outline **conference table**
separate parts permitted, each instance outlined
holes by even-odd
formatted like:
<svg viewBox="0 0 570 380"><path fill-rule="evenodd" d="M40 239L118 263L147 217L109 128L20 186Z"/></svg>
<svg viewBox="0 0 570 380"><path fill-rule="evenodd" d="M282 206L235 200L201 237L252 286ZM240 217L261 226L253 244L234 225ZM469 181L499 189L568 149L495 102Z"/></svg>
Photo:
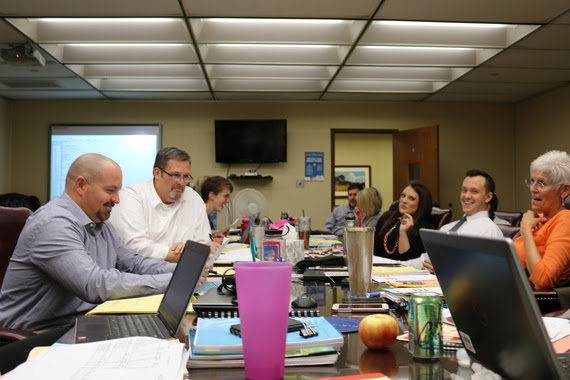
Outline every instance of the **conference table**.
<svg viewBox="0 0 570 380"><path fill-rule="evenodd" d="M392 379L450 379L450 373L458 374L468 379L472 373L468 368L458 366L454 351L446 351L441 359L430 362L419 362L413 359L408 351L406 342L397 341L389 350L372 350L364 346L357 332L344 334L344 343L337 362L333 365L292 367L285 367L285 379L302 379L323 378L381 372ZM362 313L332 313L332 304L350 302L350 295L347 287L336 284L327 284L310 282L306 283L294 279L292 285L292 298L305 294L314 298L318 303L317 307L321 316L330 317L362 318L368 314ZM243 368L222 369L216 368L209 369L189 369L189 379L245 379ZM400 332L407 331L407 311L395 308L390 310L390 314L395 317L399 324ZM381 291L381 284L373 284L371 291ZM188 327L192 322L194 316L186 319Z"/></svg>

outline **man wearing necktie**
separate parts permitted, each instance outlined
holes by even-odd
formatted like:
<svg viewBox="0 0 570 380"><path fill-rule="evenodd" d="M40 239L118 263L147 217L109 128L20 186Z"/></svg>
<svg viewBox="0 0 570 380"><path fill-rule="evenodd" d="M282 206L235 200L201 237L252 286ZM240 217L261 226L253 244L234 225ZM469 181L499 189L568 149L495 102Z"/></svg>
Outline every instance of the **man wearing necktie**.
<svg viewBox="0 0 570 380"><path fill-rule="evenodd" d="M483 236L499 238L504 237L498 226L493 222L494 212L497 208L498 200L495 194L495 183L491 176L486 172L479 170L469 170L462 184L460 197L462 208L464 214L460 220L449 223L441 227L440 231L454 232L464 235ZM430 260L428 259L423 262L424 267L433 272Z"/></svg>

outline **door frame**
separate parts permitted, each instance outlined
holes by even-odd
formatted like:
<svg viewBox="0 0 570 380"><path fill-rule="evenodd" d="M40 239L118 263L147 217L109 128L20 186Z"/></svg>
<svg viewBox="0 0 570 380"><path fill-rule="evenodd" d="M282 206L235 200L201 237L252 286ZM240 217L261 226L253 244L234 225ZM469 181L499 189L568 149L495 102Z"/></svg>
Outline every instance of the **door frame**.
<svg viewBox="0 0 570 380"><path fill-rule="evenodd" d="M336 134L388 134L392 135L398 129L346 129L331 129L330 133L331 148L330 146L331 154L331 164L330 168L331 188L331 210L334 209L335 203L335 198L334 196L335 192L334 169L336 165L335 151L336 139Z"/></svg>

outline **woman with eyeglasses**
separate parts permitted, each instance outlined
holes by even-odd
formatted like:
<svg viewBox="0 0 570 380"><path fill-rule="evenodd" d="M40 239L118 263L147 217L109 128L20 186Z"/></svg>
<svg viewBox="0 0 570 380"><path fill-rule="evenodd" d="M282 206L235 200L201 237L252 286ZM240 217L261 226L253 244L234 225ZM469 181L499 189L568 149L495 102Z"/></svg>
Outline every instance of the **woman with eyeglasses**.
<svg viewBox="0 0 570 380"><path fill-rule="evenodd" d="M212 230L212 239L221 244L224 236L216 233L217 225L217 213L222 211L230 202L230 195L233 190L233 184L227 179L220 176L213 176L209 177L206 177L197 185L198 191L205 203L211 230Z"/></svg>
<svg viewBox="0 0 570 380"><path fill-rule="evenodd" d="M520 227L521 236L513 242L523 265L528 271L530 275L529 279L537 290L552 288L570 276L570 210L565 210L564 200L570 193L570 156L564 151L550 151L535 159L530 165L530 178L525 180L526 184L530 189L532 210L527 211L523 216Z"/></svg>

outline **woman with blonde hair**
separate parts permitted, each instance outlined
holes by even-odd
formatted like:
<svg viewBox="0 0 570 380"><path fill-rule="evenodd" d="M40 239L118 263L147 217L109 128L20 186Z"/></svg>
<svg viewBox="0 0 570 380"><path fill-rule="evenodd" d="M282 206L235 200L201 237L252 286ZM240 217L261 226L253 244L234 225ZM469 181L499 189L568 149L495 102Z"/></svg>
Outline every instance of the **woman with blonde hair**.
<svg viewBox="0 0 570 380"><path fill-rule="evenodd" d="M381 215L380 213L382 206L382 198L380 192L374 187L370 187L362 189L357 195L357 204L355 208L359 212L363 214L363 219L361 225L363 227L376 227L377 222Z"/></svg>

